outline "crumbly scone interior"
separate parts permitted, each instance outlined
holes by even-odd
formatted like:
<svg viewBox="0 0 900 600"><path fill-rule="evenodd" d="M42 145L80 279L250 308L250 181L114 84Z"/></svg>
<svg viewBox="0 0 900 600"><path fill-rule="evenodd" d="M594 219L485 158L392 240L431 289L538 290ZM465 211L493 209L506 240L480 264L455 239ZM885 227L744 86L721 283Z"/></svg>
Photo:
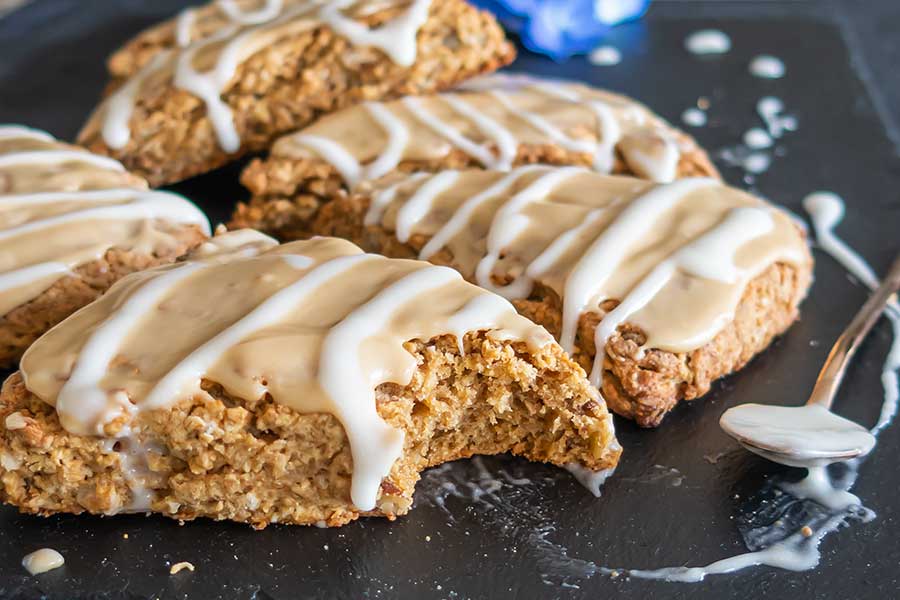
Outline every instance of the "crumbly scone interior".
<svg viewBox="0 0 900 600"><path fill-rule="evenodd" d="M605 406L595 400L579 369L556 348L532 355L521 345L497 342L475 333L465 339L466 355L460 356L456 339L448 338L406 344L420 366L410 386L382 385L378 390L378 412L387 422L408 432L403 454L382 484L376 509L368 513L393 518L408 511L419 472L429 466L477 454L492 454L509 451L533 460L564 465L575 462L596 470L613 468L619 455ZM181 520L200 516L249 522L259 527L277 522L339 526L361 515L349 503L352 460L342 424L332 414L301 414L266 397L250 401L230 396L217 384L205 380L203 393L166 410L151 411L141 416L148 453L148 477L156 493L149 509ZM24 426L3 431L0 454L4 500L33 513L72 512L115 513L132 503L132 492L123 474L122 456L127 456L128 447L113 447L104 439L70 434L61 427L54 409L27 391L18 373L5 383L0 420L16 413Z"/></svg>

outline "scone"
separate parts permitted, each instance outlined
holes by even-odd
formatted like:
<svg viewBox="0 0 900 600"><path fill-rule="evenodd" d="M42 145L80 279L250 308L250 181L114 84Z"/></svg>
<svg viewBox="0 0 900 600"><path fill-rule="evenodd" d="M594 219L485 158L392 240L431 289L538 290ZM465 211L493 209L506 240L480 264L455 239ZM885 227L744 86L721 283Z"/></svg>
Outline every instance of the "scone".
<svg viewBox="0 0 900 600"><path fill-rule="evenodd" d="M256 227L284 240L304 238L308 233L308 225L321 203L345 189L365 188L369 181L415 171L435 172L444 169L483 168L505 171L522 164L582 165L602 173L628 174L663 183L687 176L719 176L705 153L689 136L675 129L635 100L574 82L539 79L522 75L494 74L467 82L460 90L426 97L410 97L386 103L365 103L328 115L300 132L282 137L274 144L268 159L252 161L242 174L242 182L253 194L250 203L239 207L233 219L234 227Z"/></svg>
<svg viewBox="0 0 900 600"><path fill-rule="evenodd" d="M802 232L785 212L746 193L708 178L689 178L662 185L627 177L600 175L578 167L525 166L508 173L492 171L447 171L431 176L411 176L396 184L384 183L369 192L336 199L321 208L311 228L315 234L345 237L372 251L396 257L417 257L457 268L467 279L510 299L520 312L559 336L562 347L587 369L611 409L643 426L656 426L679 400L697 398L708 391L713 380L740 368L793 322L811 281L812 260Z"/></svg>
<svg viewBox="0 0 900 600"><path fill-rule="evenodd" d="M278 135L304 127L323 114L363 101L433 92L448 88L474 75L495 70L514 59L514 49L493 17L460 0L342 0L312 3L307 0L241 0L237 2L216 2L182 12L179 16L142 33L110 58L111 93L92 115L79 136L79 142L95 152L113 156L157 187L214 169L246 153L266 149Z"/></svg>
<svg viewBox="0 0 900 600"><path fill-rule="evenodd" d="M3 500L31 513L153 511L185 521L199 516L248 522L260 528L273 522L338 526L364 515L392 518L408 512L419 472L432 465L477 454L512 453L600 477L615 466L621 450L615 440L610 412L583 373L543 328L520 316L506 300L464 281L457 271L427 263L366 254L346 240L323 238L277 246L272 239L246 229L212 239L184 262L130 275L95 302L68 319L33 344L0 395L0 476Z"/></svg>
<svg viewBox="0 0 900 600"><path fill-rule="evenodd" d="M61 320L102 294L114 281L128 273L172 261L205 239L209 233L209 222L199 209L179 195L148 191L146 181L127 172L118 161L88 153L83 149L60 142L43 132L19 126L0 126L0 368L12 367L31 342Z"/></svg>

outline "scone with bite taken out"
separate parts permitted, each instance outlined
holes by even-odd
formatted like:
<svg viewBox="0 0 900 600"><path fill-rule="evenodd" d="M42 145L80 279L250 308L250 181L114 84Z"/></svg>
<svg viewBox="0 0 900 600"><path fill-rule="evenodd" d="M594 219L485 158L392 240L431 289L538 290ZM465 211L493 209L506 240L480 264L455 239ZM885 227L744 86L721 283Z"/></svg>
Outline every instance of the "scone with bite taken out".
<svg viewBox="0 0 900 600"><path fill-rule="evenodd" d="M46 334L29 349L18 372L6 380L0 399L1 499L31 514L153 512L184 520L202 516L250 523L259 528L271 523L343 525L361 516L397 517L408 512L419 472L433 465L478 454L511 453L599 478L615 467L621 450L615 439L610 412L581 369L541 327L520 316L506 300L465 281L457 271L425 262L366 254L348 241L325 237L282 245L253 231L236 231L211 239L183 262L129 275L99 299Z"/></svg>

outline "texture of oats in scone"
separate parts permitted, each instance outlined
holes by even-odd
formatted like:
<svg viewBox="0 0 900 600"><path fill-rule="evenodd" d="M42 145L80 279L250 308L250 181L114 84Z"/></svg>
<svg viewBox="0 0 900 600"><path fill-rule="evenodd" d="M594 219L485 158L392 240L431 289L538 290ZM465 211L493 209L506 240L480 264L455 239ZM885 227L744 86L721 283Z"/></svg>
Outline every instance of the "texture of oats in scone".
<svg viewBox="0 0 900 600"><path fill-rule="evenodd" d="M742 367L794 321L811 280L812 260L803 234L786 213L758 198L710 179L689 178L662 185L627 177L601 175L576 167L525 166L508 173L489 171L447 171L431 176L412 176L395 183L383 182L370 191L342 197L321 207L310 231L350 239L369 251L396 257L415 257L454 267L468 279L511 300L518 310L556 335L565 349L588 370L611 409L643 426L656 426L679 400L697 398L708 391L712 381Z"/></svg>
<svg viewBox="0 0 900 600"><path fill-rule="evenodd" d="M55 140L47 133L20 126L0 126L0 368L12 367L31 342L61 320L99 296L124 274L173 261L206 238L210 229L206 217L192 203L174 194L148 191L146 181L129 173L116 161Z"/></svg>
<svg viewBox="0 0 900 600"><path fill-rule="evenodd" d="M500 73L474 79L457 90L441 94L354 106L327 116L307 128L277 140L266 160L255 160L243 171L242 182L252 193L250 202L239 206L232 221L235 227L255 227L283 240L300 239L309 236L309 226L321 204L350 189L364 191L372 181L418 171L437 172L444 169L485 168L504 171L523 164L582 165L602 173L629 174L661 183L688 176L718 176L716 169L692 138L677 130L635 100L578 83Z"/></svg>
<svg viewBox="0 0 900 600"><path fill-rule="evenodd" d="M394 518L407 512L420 471L432 465L478 454L510 453L600 476L616 466L621 449L615 440L611 415L584 373L543 328L520 316L506 300L464 281L457 271L427 263L366 254L348 241L325 237L281 246L258 232L242 230L215 237L182 263L131 275L37 341L22 359L21 371L8 378L0 395L0 498L32 514L154 511L180 520L203 516L242 521L261 527L273 522L338 526L366 515Z"/></svg>
<svg viewBox="0 0 900 600"><path fill-rule="evenodd" d="M215 2L196 9L187 9L178 16L139 35L110 58L111 93L95 111L79 136L79 142L96 152L113 156L157 187L217 168L244 154L266 149L277 136L306 126L321 115L359 102L441 91L477 74L490 72L512 61L516 52L492 16L460 0L376 0L313 2L306 0L242 0L236 3Z"/></svg>

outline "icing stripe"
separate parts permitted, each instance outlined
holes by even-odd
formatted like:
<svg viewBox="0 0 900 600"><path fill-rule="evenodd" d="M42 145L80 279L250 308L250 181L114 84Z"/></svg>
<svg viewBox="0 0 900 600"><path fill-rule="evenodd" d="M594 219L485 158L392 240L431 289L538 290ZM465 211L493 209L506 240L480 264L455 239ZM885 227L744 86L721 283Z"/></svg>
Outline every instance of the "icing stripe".
<svg viewBox="0 0 900 600"><path fill-rule="evenodd" d="M41 130L19 125L0 125L0 140L5 139L30 139L49 142L55 141L53 136L48 133Z"/></svg>
<svg viewBox="0 0 900 600"><path fill-rule="evenodd" d="M610 336L632 315L649 303L672 278L678 269L695 276L733 284L746 275L734 263L734 258L739 248L751 240L769 233L774 227L773 218L767 210L753 207L739 207L731 210L722 223L678 250L669 258L660 263L622 299L618 306L604 317L595 330L595 345L597 351L590 377L592 383L599 388L602 376L604 349ZM710 323L711 332L703 336L710 339L733 316L725 314L720 320Z"/></svg>
<svg viewBox="0 0 900 600"><path fill-rule="evenodd" d="M103 435L103 426L118 414L129 414L135 409L125 394L113 395L114 406L110 407L110 393L101 387L101 382L112 360L136 323L154 306L181 282L207 266L201 263L190 263L171 270L153 279L139 288L104 322L97 327L86 342L69 378L59 392L56 403L56 410L61 423L68 431L81 435Z"/></svg>
<svg viewBox="0 0 900 600"><path fill-rule="evenodd" d="M629 204L592 244L568 275L563 296L563 316L560 343L569 353L573 352L579 317L593 305L599 305L604 298L598 294L632 246L652 228L656 218L683 199L686 195L703 187L717 185L712 179L684 179L652 190Z"/></svg>
<svg viewBox="0 0 900 600"><path fill-rule="evenodd" d="M117 161L108 157L91 154L87 152L72 150L49 150L47 151L25 151L0 155L0 168L4 168L20 166L47 165L54 165L75 162L88 164L106 169L125 172L124 166Z"/></svg>

